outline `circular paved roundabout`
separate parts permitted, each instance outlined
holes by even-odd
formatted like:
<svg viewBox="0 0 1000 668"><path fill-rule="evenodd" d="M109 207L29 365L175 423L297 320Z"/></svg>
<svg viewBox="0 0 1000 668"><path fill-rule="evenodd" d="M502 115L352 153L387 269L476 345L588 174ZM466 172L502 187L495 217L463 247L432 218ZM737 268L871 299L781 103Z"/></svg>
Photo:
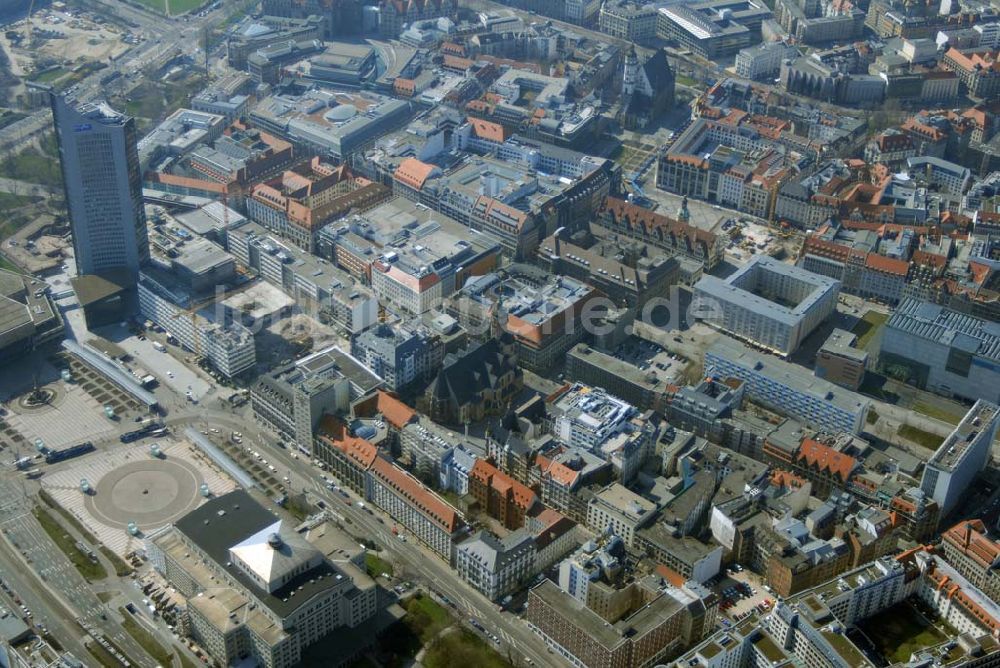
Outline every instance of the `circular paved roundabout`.
<svg viewBox="0 0 1000 668"><path fill-rule="evenodd" d="M178 459L150 459L141 461L129 462L104 475L97 484L94 494L85 498L85 509L98 521L112 527L126 528L130 521L134 521L142 529L156 528L172 522L196 507L199 502L199 487L204 480L192 463Z"/></svg>

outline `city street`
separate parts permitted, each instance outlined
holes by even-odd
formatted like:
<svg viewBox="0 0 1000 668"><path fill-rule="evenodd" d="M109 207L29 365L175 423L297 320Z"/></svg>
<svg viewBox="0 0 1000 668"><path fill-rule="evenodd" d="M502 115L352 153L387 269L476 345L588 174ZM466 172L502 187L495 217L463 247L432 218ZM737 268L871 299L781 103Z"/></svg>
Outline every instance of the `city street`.
<svg viewBox="0 0 1000 668"><path fill-rule="evenodd" d="M267 459L275 465L281 475L290 475L292 491L309 491L322 499L332 511L350 520L347 530L358 537L373 539L388 552L389 559L405 570L411 580L416 580L453 602L461 623L473 617L502 639L498 651L505 656L509 647L511 657L523 664L524 657L530 658L536 665L564 666L562 659L546 650L544 643L515 615L499 611L495 605L459 578L446 562L410 535L405 542L391 533L394 519L368 504L364 510L356 504L361 498L350 491L350 506L339 494L329 491L322 481L319 471L304 458L292 458L289 451L274 445L274 439L258 431L250 418L242 420L230 413L211 410L201 416L204 424L223 428L223 432L230 428L242 430L245 443L268 448ZM406 533L402 526L396 525Z"/></svg>
<svg viewBox="0 0 1000 668"><path fill-rule="evenodd" d="M64 611L57 613L50 605L45 617L51 620L58 616L63 618L64 626L73 627L74 621L83 622L100 629L106 637L142 666L152 666L157 664L114 618L116 614L107 614L107 608L99 599L90 585L51 539L31 513L29 500L23 498L23 488L14 477L21 474L12 471L0 487L0 506L3 510L4 519L0 524L5 546L18 553L23 563L17 563L17 555L11 560L9 550L0 550L0 562L7 573L23 571L26 563L42 581L20 586L12 582L12 587L24 600L29 601L45 590L57 601L73 612L67 617ZM57 634L59 639L80 637L82 633L78 628L69 634ZM84 652L81 657L90 658Z"/></svg>

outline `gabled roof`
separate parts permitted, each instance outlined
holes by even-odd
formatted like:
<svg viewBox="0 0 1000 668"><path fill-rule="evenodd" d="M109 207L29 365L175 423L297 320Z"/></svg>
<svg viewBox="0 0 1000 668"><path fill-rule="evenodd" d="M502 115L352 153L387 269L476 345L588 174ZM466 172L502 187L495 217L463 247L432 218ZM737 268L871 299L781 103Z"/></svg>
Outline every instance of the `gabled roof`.
<svg viewBox="0 0 1000 668"><path fill-rule="evenodd" d="M400 162L394 175L397 180L417 190L421 189L428 178L438 169L436 166L425 163L415 158L409 157Z"/></svg>
<svg viewBox="0 0 1000 668"><path fill-rule="evenodd" d="M942 539L972 559L981 567L985 569L992 568L1000 559L1000 545L986 536L986 527L980 519L961 521L943 533Z"/></svg>
<svg viewBox="0 0 1000 668"><path fill-rule="evenodd" d="M374 395L367 398L354 405L354 414L359 417L373 417L380 414L387 423L396 429L401 429L416 418L417 413L394 394L383 390L378 390Z"/></svg>
<svg viewBox="0 0 1000 668"><path fill-rule="evenodd" d="M839 452L828 446L812 439L807 439L802 440L796 459L800 463L817 468L821 471L828 471L845 482L850 478L851 474L857 465L857 460L850 456Z"/></svg>
<svg viewBox="0 0 1000 668"><path fill-rule="evenodd" d="M384 459L377 458L372 467L372 472L384 484L392 489L398 495L403 497L412 506L417 509L441 528L452 534L461 524L461 519L456 509L435 494L415 478Z"/></svg>

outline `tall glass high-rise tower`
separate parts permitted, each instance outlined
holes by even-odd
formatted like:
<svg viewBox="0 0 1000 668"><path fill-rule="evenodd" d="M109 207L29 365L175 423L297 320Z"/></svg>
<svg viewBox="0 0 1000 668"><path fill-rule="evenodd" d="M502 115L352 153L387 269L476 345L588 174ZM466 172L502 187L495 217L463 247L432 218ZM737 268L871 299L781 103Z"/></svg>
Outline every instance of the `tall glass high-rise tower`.
<svg viewBox="0 0 1000 668"><path fill-rule="evenodd" d="M135 276L141 266L150 257L141 186L141 174L136 145L136 132L134 119L118 112L103 102L78 104L60 95L51 94L51 102L58 141L68 210L70 219L78 275L103 274L108 272L126 270Z"/></svg>

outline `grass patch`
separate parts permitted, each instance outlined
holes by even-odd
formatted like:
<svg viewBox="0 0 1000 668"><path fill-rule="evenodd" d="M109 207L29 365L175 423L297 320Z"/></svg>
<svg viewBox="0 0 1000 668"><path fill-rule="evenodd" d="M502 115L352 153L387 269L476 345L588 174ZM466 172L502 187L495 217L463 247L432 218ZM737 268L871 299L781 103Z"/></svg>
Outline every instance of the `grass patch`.
<svg viewBox="0 0 1000 668"><path fill-rule="evenodd" d="M877 411L873 408L869 408L868 412L866 416L866 422L868 425L872 425L876 423L880 416Z"/></svg>
<svg viewBox="0 0 1000 668"><path fill-rule="evenodd" d="M504 657L497 652L480 637L465 629L455 632L449 632L434 640L424 655L422 663L428 668L449 668L453 666L475 666L479 668L503 668L511 665Z"/></svg>
<svg viewBox="0 0 1000 668"><path fill-rule="evenodd" d="M888 315L880 312L868 310L852 330L854 334L858 336L857 347L866 350L873 341L878 333L889 317Z"/></svg>
<svg viewBox="0 0 1000 668"><path fill-rule="evenodd" d="M60 79L67 74L67 70L61 67L56 67L58 68L51 69L32 77L30 80L41 83L51 83Z"/></svg>
<svg viewBox="0 0 1000 668"><path fill-rule="evenodd" d="M957 425L961 420L965 413L957 415L952 411L934 404L918 401L911 408L919 413L939 420L948 424Z"/></svg>
<svg viewBox="0 0 1000 668"><path fill-rule="evenodd" d="M196 668L199 666L194 661L189 658L182 652L177 652L177 655L180 661L182 668Z"/></svg>
<svg viewBox="0 0 1000 668"><path fill-rule="evenodd" d="M424 645L433 640L440 632L451 624L452 620L448 612L426 595L419 592L401 604L408 612L382 640L379 647L379 663L388 668L399 668L412 664L412 660Z"/></svg>
<svg viewBox="0 0 1000 668"><path fill-rule="evenodd" d="M373 578L378 577L385 573L389 575L393 575L393 567L391 563L368 551L365 556L365 563L367 574Z"/></svg>
<svg viewBox="0 0 1000 668"><path fill-rule="evenodd" d="M163 647L158 640L137 621L132 614L123 607L118 609L122 613L123 619L122 625L125 629L136 641L141 647L163 667L167 667L172 665L172 661L173 653Z"/></svg>
<svg viewBox="0 0 1000 668"><path fill-rule="evenodd" d="M298 498L297 495L288 494L287 501L284 507L293 517L299 521L304 521L309 514L309 510L305 505L303 501Z"/></svg>
<svg viewBox="0 0 1000 668"><path fill-rule="evenodd" d="M62 175L58 159L43 154L33 147L29 147L20 153L7 159L0 163L0 176L55 188L62 187Z"/></svg>
<svg viewBox="0 0 1000 668"><path fill-rule="evenodd" d="M442 630L452 623L452 618L446 609L434 601L429 596L419 593L409 599L405 606L407 613L404 621L418 636L425 643L433 639Z"/></svg>
<svg viewBox="0 0 1000 668"><path fill-rule="evenodd" d="M87 644L86 643L86 648L94 658L98 660L98 664L102 666L109 667L118 666L122 665L115 657L102 646L96 642L92 642Z"/></svg>
<svg viewBox="0 0 1000 668"><path fill-rule="evenodd" d="M101 564L92 561L76 547L76 540L66 532L56 519L50 512L37 506L33 509L33 513L49 536L66 555L85 579L89 582L106 579L108 573Z"/></svg>
<svg viewBox="0 0 1000 668"><path fill-rule="evenodd" d="M135 3L146 7L151 10L162 14L166 14L165 0L131 0Z"/></svg>
<svg viewBox="0 0 1000 668"><path fill-rule="evenodd" d="M904 603L892 607L863 621L859 626L882 654L892 663L903 663L909 660L911 654L940 643L948 639L949 635L928 620L910 604Z"/></svg>
<svg viewBox="0 0 1000 668"><path fill-rule="evenodd" d="M700 83L695 79L685 75L677 75L675 78L676 83L687 86L695 87Z"/></svg>
<svg viewBox="0 0 1000 668"><path fill-rule="evenodd" d="M47 505L59 513L84 539L93 544L99 544L97 538L90 532L68 511L60 504L45 490L41 489L39 492L39 498Z"/></svg>
<svg viewBox="0 0 1000 668"><path fill-rule="evenodd" d="M0 254L0 269L2 269L19 273L23 271L18 266L8 260L4 255Z"/></svg>
<svg viewBox="0 0 1000 668"><path fill-rule="evenodd" d="M174 16L196 9L197 9L203 5L207 4L207 0L166 0L169 4L170 14Z"/></svg>
<svg viewBox="0 0 1000 668"><path fill-rule="evenodd" d="M107 591L100 591L95 593L99 600L103 603L107 603L116 595L115 592Z"/></svg>
<svg viewBox="0 0 1000 668"><path fill-rule="evenodd" d="M129 565L115 553L104 545L100 545L98 549L108 560L113 566L118 577L125 577L130 575L133 571L132 567Z"/></svg>
<svg viewBox="0 0 1000 668"><path fill-rule="evenodd" d="M944 437L937 435L907 424L902 424L897 431L898 435L931 450L936 450L944 440Z"/></svg>

